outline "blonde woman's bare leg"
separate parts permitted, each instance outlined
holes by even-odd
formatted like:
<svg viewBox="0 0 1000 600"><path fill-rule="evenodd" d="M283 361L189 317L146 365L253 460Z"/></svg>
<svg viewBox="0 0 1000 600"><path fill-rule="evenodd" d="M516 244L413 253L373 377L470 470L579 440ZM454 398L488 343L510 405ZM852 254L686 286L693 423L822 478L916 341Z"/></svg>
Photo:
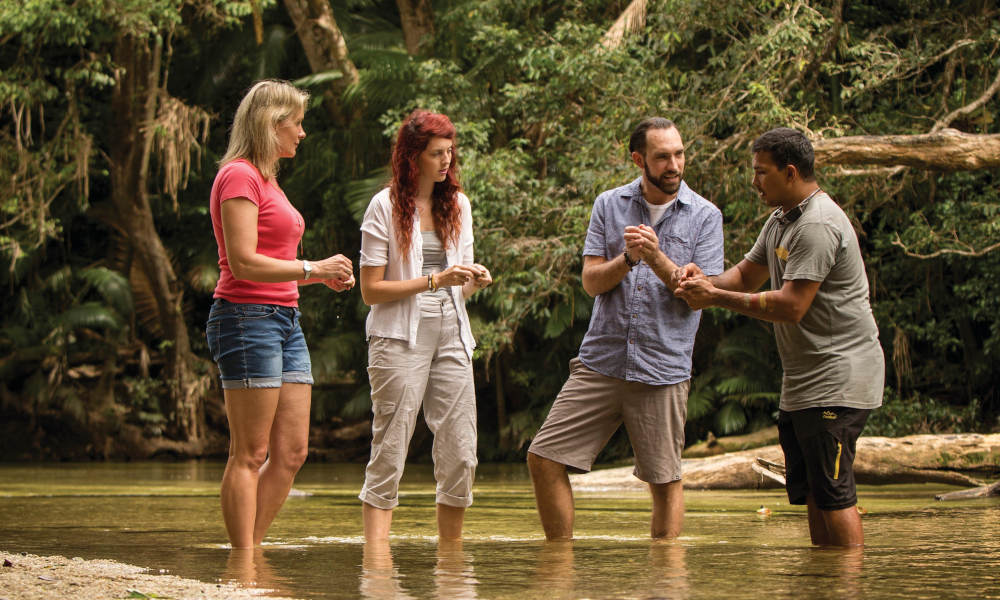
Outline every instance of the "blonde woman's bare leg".
<svg viewBox="0 0 1000 600"><path fill-rule="evenodd" d="M221 486L221 500L223 517L232 548L251 548L254 544L254 529L257 516L259 471L267 459L269 438L280 395L280 388L225 389L225 403L230 432L230 450Z"/></svg>
<svg viewBox="0 0 1000 600"><path fill-rule="evenodd" d="M254 545L260 544L287 497L297 473L305 461L308 453L308 442L311 396L311 384L285 383L280 389L280 395L270 434L268 459L261 468L257 491L257 513L254 525Z"/></svg>

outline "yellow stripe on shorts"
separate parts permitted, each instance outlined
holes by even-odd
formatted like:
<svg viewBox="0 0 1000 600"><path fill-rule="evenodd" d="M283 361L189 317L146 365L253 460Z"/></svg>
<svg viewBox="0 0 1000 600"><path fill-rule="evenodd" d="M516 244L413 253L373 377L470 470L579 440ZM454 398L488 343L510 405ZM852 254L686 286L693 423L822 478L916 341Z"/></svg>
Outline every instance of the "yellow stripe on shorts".
<svg viewBox="0 0 1000 600"><path fill-rule="evenodd" d="M838 440L838 449L835 461L834 479L839 479L839 466L842 449L842 444Z"/></svg>

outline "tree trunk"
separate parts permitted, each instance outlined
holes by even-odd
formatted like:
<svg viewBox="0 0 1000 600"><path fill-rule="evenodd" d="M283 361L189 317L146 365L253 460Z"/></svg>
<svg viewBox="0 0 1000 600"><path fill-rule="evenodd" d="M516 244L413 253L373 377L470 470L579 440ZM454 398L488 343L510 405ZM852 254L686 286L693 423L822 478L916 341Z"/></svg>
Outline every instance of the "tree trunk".
<svg viewBox="0 0 1000 600"><path fill-rule="evenodd" d="M433 12L430 0L397 0L397 5L399 10L405 45L409 55L414 56L419 54L422 46L427 44L434 34Z"/></svg>
<svg viewBox="0 0 1000 600"><path fill-rule="evenodd" d="M943 129L937 132L918 135L852 136L814 141L816 164L835 165L882 165L893 166L900 165L930 170L953 171L987 169L1000 167L1000 134L977 135L964 133L953 129Z"/></svg>
<svg viewBox="0 0 1000 600"><path fill-rule="evenodd" d="M952 434L948 435L916 435L899 438L863 437L858 440L854 468L857 481L863 484L919 483L927 482L960 485L980 485L979 477L1000 473L1000 434ZM751 466L757 457L776 463L785 462L779 445L765 447L704 458L683 460L683 486L688 489L755 489L778 487L777 483L756 473ZM571 476L574 489L587 490L643 489L647 486L632 475L632 467L622 467Z"/></svg>
<svg viewBox="0 0 1000 600"><path fill-rule="evenodd" d="M347 88L359 81L359 74L355 65L349 57L346 42L334 16L328 0L285 0L285 6L296 27L296 32L301 42L313 74L334 70L341 72L342 77L333 81L324 93L324 104L333 120L340 126L348 124L357 114L347 114L343 109L341 99Z"/></svg>
<svg viewBox="0 0 1000 600"><path fill-rule="evenodd" d="M112 109L115 117L110 139L111 198L115 208L115 225L126 237L134 252L135 259L151 285L156 299L156 307L165 340L169 342L165 375L172 403L170 416L178 434L183 440L196 441L203 437L203 397L198 391L199 382L191 370L194 360L182 311L183 289L175 273L168 253L156 229L148 195L148 168L150 157L152 132L144 129L144 125L152 121L156 110L161 47L158 41L151 50L141 41L127 35L117 41L113 58L120 68L112 96Z"/></svg>

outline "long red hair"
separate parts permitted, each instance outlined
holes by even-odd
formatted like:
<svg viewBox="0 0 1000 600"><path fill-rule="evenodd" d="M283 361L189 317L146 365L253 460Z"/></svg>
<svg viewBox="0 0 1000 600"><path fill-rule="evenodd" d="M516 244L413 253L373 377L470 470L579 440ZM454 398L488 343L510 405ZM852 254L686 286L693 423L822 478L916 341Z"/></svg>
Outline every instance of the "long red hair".
<svg viewBox="0 0 1000 600"><path fill-rule="evenodd" d="M441 137L455 141L456 129L446 115L418 109L412 112L404 121L398 133L391 160L392 174L390 185L390 196L393 206L393 216L396 232L396 240L404 262L410 249L415 210L415 201L419 184L419 157L433 137ZM431 200L434 228L445 249L458 242L461 224L461 212L458 201L458 194L461 190L458 175L459 171L458 148L453 146L452 158L445 180L434 184Z"/></svg>

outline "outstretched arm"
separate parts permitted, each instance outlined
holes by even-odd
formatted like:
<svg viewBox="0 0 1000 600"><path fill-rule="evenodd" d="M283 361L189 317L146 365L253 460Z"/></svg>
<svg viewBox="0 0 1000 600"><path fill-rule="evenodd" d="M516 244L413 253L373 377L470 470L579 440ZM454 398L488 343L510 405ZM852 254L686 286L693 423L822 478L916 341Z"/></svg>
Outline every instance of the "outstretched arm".
<svg viewBox="0 0 1000 600"><path fill-rule="evenodd" d="M758 319L775 322L798 322L808 310L820 286L820 282L805 280L785 281L781 289L754 293L768 278L767 267L744 259L737 265L718 276L710 277L694 274L681 280L678 294L693 308L698 309L713 306L726 308Z"/></svg>

